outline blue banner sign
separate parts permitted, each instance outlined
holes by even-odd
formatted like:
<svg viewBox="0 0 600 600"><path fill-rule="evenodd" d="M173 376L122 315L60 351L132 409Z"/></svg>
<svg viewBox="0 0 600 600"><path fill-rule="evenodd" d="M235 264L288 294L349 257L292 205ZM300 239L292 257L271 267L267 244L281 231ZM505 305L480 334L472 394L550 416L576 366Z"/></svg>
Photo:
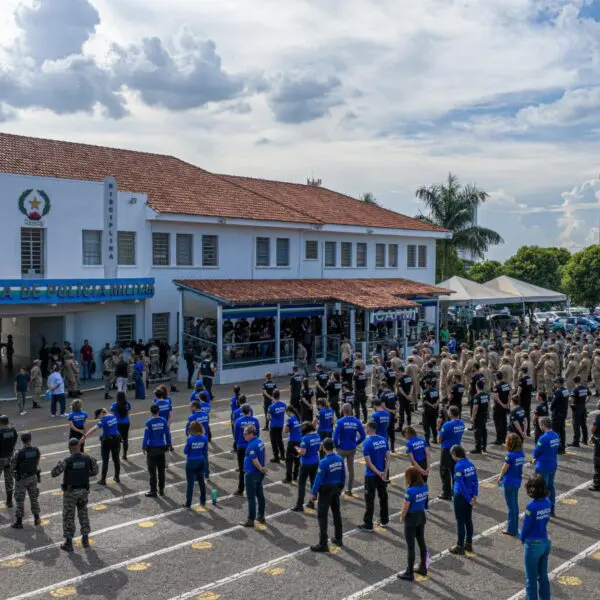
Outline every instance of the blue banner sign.
<svg viewBox="0 0 600 600"><path fill-rule="evenodd" d="M72 303L107 302L134 300L145 300L154 296L155 278L128 278L126 279L84 279L78 280L68 279L46 280L0 280L0 305L15 304L49 304Z"/></svg>
<svg viewBox="0 0 600 600"><path fill-rule="evenodd" d="M370 318L370 322L377 324L384 322L399 320L399 321L406 320L414 320L418 318L419 309L415 307L416 308L410 308L386 310L376 310L371 312Z"/></svg>

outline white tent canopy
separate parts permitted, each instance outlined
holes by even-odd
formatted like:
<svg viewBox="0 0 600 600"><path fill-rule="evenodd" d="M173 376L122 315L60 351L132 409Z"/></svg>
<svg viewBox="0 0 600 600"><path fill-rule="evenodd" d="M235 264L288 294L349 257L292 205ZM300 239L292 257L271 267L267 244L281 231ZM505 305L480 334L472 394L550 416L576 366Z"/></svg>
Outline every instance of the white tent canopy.
<svg viewBox="0 0 600 600"><path fill-rule="evenodd" d="M565 302L567 297L563 294L531 284L504 275L491 280L484 285L502 294L510 295L517 298L523 302Z"/></svg>
<svg viewBox="0 0 600 600"><path fill-rule="evenodd" d="M522 303L522 298L511 293L507 293L496 288L489 287L461 277L455 276L438 284L439 287L454 290L453 294L439 296L440 302L448 303L452 305L477 304L495 304L518 303Z"/></svg>

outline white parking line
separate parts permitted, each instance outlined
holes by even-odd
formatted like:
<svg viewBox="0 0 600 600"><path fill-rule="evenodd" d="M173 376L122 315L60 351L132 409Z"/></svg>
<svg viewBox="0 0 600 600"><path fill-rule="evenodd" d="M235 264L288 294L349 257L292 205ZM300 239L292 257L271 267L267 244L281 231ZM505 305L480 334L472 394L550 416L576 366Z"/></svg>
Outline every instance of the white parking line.
<svg viewBox="0 0 600 600"><path fill-rule="evenodd" d="M397 574L394 574L347 597L343 600L354 600L365 597L371 593L388 585L397 580ZM491 527L480 534L473 537L473 542L485 537L489 536L499 531L505 527L508 522L503 522ZM587 487L591 484L591 481L587 481L557 496L556 501L567 498ZM446 549L430 558L431 563L438 561L449 554L449 549ZM522 517L524 513L522 513L518 516Z"/></svg>

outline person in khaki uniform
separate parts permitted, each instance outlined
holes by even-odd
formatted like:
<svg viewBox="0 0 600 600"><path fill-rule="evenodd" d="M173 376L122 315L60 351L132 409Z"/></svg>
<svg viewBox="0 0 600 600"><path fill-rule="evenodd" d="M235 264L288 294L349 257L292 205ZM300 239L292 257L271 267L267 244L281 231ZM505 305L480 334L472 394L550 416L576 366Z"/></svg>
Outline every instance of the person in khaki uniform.
<svg viewBox="0 0 600 600"><path fill-rule="evenodd" d="M511 364L511 359L507 356L502 356L501 363L499 368L499 372L502 372L503 376L503 380L511 386L511 392L512 390L512 384L514 377L514 372L513 368Z"/></svg>
<svg viewBox="0 0 600 600"><path fill-rule="evenodd" d="M585 349L581 354L581 358L578 365L577 372L581 379L581 383L585 386L587 386L591 372L591 363L588 352Z"/></svg>
<svg viewBox="0 0 600 600"><path fill-rule="evenodd" d="M463 381L470 382L471 378L474 372L475 362L473 358L473 353L467 350L466 359L463 368L462 373L463 377Z"/></svg>
<svg viewBox="0 0 600 600"><path fill-rule="evenodd" d="M406 374L412 378L413 384L411 391L410 398L413 407L416 407L417 403L418 395L418 391L420 388L420 369L416 364L412 355L408 357L408 363L406 369Z"/></svg>
<svg viewBox="0 0 600 600"><path fill-rule="evenodd" d="M559 356L555 351L553 346L549 346L548 351L549 349L549 354L551 358L554 362L556 367L556 369L558 376L560 376L561 370L561 362Z"/></svg>
<svg viewBox="0 0 600 600"><path fill-rule="evenodd" d="M575 386L574 381L574 377L577 375L578 365L579 364L574 354L569 354L566 366L565 375L565 385L569 391L573 390Z"/></svg>
<svg viewBox="0 0 600 600"><path fill-rule="evenodd" d="M557 365L553 359L550 352L547 352L544 357L543 370L544 388L549 398L552 394L554 389L554 381L557 377L558 369Z"/></svg>
<svg viewBox="0 0 600 600"><path fill-rule="evenodd" d="M529 354L529 357L533 365L533 373L532 377L533 381L534 389L537 390L539 389L539 385L540 373L537 367L541 357L541 352L537 343L532 343L531 350Z"/></svg>
<svg viewBox="0 0 600 600"><path fill-rule="evenodd" d="M418 351L415 347L412 351L411 355L413 359L413 361L419 369L421 369L423 365L423 361L424 362L419 353L419 349Z"/></svg>
<svg viewBox="0 0 600 600"><path fill-rule="evenodd" d="M595 389L595 396L598 397L600 396L600 349L596 349L593 353L592 367L591 372L592 379Z"/></svg>
<svg viewBox="0 0 600 600"><path fill-rule="evenodd" d="M111 399L110 392L111 391L114 379L115 367L115 356L113 355L104 360L103 367L104 398L105 399Z"/></svg>
<svg viewBox="0 0 600 600"><path fill-rule="evenodd" d="M500 363L500 358L495 350L489 350L487 354L487 358L490 369L494 372L498 370Z"/></svg>
<svg viewBox="0 0 600 600"><path fill-rule="evenodd" d="M32 393L33 397L33 408L42 408L40 404L41 398L41 393L43 381L42 371L40 366L42 361L34 359L32 368L30 374L30 389Z"/></svg>
<svg viewBox="0 0 600 600"><path fill-rule="evenodd" d="M441 354L440 369L440 393L442 398L446 398L448 394L449 382L448 377L448 373L450 369L451 365L451 361L449 355L447 351L443 351Z"/></svg>
<svg viewBox="0 0 600 600"><path fill-rule="evenodd" d="M480 372L483 373L485 386L484 391L489 392L491 391L493 380L493 376L491 370L489 369L487 360L481 359L479 362Z"/></svg>
<svg viewBox="0 0 600 600"><path fill-rule="evenodd" d="M460 343L459 365L462 371L463 369L464 371L464 367L469 357L470 352L466 343Z"/></svg>

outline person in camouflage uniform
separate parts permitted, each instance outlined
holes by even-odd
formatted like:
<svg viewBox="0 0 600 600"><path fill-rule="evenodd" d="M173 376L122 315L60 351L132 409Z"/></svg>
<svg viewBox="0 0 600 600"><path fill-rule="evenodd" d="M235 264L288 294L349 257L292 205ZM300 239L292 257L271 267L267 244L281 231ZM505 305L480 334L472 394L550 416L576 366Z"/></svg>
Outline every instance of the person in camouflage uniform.
<svg viewBox="0 0 600 600"><path fill-rule="evenodd" d="M16 519L12 526L14 529L23 529L23 522L22 524L25 508L25 499L27 494L29 495L31 510L34 517L34 525L38 527L41 523L40 518L39 491L38 486L39 469L39 465L41 454L38 448L31 445L32 436L30 432L26 432L21 435L23 447L13 455L11 462L12 470L14 474L16 484L14 496L16 505L15 515Z"/></svg>
<svg viewBox="0 0 600 600"><path fill-rule="evenodd" d="M0 475L4 475L6 495L6 507L13 507L14 476L11 465L11 460L16 443L18 439L18 434L15 428L10 426L9 418L5 415L0 415Z"/></svg>
<svg viewBox="0 0 600 600"><path fill-rule="evenodd" d="M89 480L91 476L97 476L99 469L96 460L86 454L81 452L79 439L71 438L69 444L70 456L60 461L51 471L51 476L56 477L64 473L62 488L64 493L63 500L63 534L65 538L65 543L61 545L61 549L67 552L73 552L73 539L76 530L75 521L75 512L77 511L82 537L82 546L85 548L89 547L89 540L90 526L88 510Z"/></svg>

